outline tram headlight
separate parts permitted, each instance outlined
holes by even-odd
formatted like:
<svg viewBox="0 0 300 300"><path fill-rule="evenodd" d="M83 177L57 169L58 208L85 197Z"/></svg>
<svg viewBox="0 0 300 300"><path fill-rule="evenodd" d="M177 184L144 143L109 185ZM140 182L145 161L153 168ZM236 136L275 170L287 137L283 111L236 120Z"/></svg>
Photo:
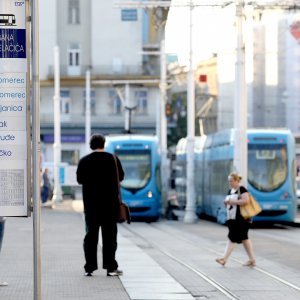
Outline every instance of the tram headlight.
<svg viewBox="0 0 300 300"><path fill-rule="evenodd" d="M152 191L148 191L147 196L149 197L147 198L152 198L153 196L153 195Z"/></svg>

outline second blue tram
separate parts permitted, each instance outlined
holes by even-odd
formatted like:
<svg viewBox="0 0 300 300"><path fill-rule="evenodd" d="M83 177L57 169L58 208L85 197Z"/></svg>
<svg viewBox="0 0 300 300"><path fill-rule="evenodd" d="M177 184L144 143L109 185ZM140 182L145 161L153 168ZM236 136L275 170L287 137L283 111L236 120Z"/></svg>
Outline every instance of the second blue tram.
<svg viewBox="0 0 300 300"><path fill-rule="evenodd" d="M109 152L117 155L121 162L125 173L125 177L121 184L121 190L123 201L129 206L132 218L141 218L149 220L157 220L160 216L162 207L161 198L160 158L158 151L158 141L156 137L143 135L119 135L117 136L110 136L106 138L105 150Z"/></svg>
<svg viewBox="0 0 300 300"><path fill-rule="evenodd" d="M255 221L274 222L294 222L296 215L296 183L295 151L294 138L289 130L253 129L247 131L248 145L248 189L261 205L263 210L255 219ZM195 154L195 174L194 178L197 212L199 214L203 213L216 218L219 223L224 223L226 220L226 211L223 204L224 196L229 189L227 181L228 174L233 171L234 135L233 130L228 130L197 138L196 137L194 150ZM182 177L185 177L186 167L186 139L181 139L177 146L177 165L178 176L181 180L177 179L179 183L183 182ZM182 204L185 199L185 185L176 187L178 191L178 198Z"/></svg>

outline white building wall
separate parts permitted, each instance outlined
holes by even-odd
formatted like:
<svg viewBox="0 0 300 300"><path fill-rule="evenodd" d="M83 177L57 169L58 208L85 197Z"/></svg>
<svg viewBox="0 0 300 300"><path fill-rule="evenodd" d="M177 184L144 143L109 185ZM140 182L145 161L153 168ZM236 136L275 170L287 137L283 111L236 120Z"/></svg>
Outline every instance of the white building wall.
<svg viewBox="0 0 300 300"><path fill-rule="evenodd" d="M281 124L280 120L277 115L277 109L279 93L279 82L278 80L279 76L278 72L279 68L278 63L282 63L278 59L278 16L275 14L271 14L265 16L263 25L265 29L265 62L265 98L264 96L265 110L264 118L265 120L265 126L270 127L281 127L285 124Z"/></svg>
<svg viewBox="0 0 300 300"><path fill-rule="evenodd" d="M218 92L218 124L217 126L218 130L232 128L234 124L234 99L235 89L235 67L234 69L235 61L235 55L228 53L223 55L218 53L218 79L219 83Z"/></svg>
<svg viewBox="0 0 300 300"><path fill-rule="evenodd" d="M220 35L218 58L217 67L218 65L218 109L217 126L218 130L226 129L233 127L234 117L234 108L235 86L235 73L236 51L235 52L236 44L236 31L234 25L234 9L227 10L226 16L223 20L222 27L222 35Z"/></svg>
<svg viewBox="0 0 300 300"><path fill-rule="evenodd" d="M39 14L40 22L40 79L43 80L47 78L49 71L49 66L53 65L53 49L57 42L57 18L56 9L57 11L56 1L52 0L42 0L39 7L40 10Z"/></svg>
<svg viewBox="0 0 300 300"><path fill-rule="evenodd" d="M293 22L300 21L300 14L293 14L285 15L277 13L272 13L263 17L262 20L254 22L252 32L245 36L247 53L246 73L248 94L248 127L287 127L296 135L300 135L300 36L298 42L292 35L290 31L290 26ZM228 43L220 48L218 55L218 76L219 86L218 109L218 130L229 128L233 126L234 87L235 83L234 75L235 61L235 48L234 39L229 39ZM232 34L235 33L232 26Z"/></svg>
<svg viewBox="0 0 300 300"><path fill-rule="evenodd" d="M92 13L91 18L91 24L92 58L92 63L95 68L103 68L101 69L108 72L115 68L115 73L124 72L124 67L137 73L136 71L141 70L142 64L142 25L142 15L139 9L137 21L122 21L121 16L121 8L113 8L114 1L106 1L92 0L91 9Z"/></svg>
<svg viewBox="0 0 300 300"><path fill-rule="evenodd" d="M290 32L289 27L292 22L298 18L300 20L299 15L285 15L281 13L271 13L265 15L259 23L254 27L254 74L253 95L254 101L253 103L254 127L287 127L293 132L299 132L299 125L298 116L300 111L299 94L300 83L299 78L300 65L299 61L300 55L300 48L298 43Z"/></svg>
<svg viewBox="0 0 300 300"><path fill-rule="evenodd" d="M41 148L44 161L53 161L53 145L51 141L51 135L53 135L53 121L54 117L53 104L53 96L54 90L53 85L53 47L58 44L60 49L61 91L65 90L69 91L70 99L70 107L69 114L61 114L61 133L69 137L84 136L85 117L83 93L85 89L83 82L86 66L91 65L92 78L119 79L131 77L144 79L142 72L142 53L143 48L142 35L142 11L138 11L138 21L121 21L121 10L113 7L114 0L80 0L80 24L69 24L68 17L68 1L52 0L41 0L41 8L40 19L41 27L40 31L41 37L41 79L44 80L41 89L41 120L42 138L47 137L42 143ZM124 127L124 111L117 115L113 110L112 100L109 96L109 90L114 90L113 86L96 85L92 83L91 90L95 92L96 113L91 115L92 132L99 131L105 134ZM132 125L141 128L141 132L152 132L156 121L156 102L160 92L158 87L145 87L131 86L131 99L134 99L134 91L138 89L147 90L147 112L143 114L132 112ZM78 44L80 48L80 72L75 75L68 72L68 51L71 44ZM79 151L79 157L85 156L85 145L82 140L78 142L62 142L62 151L67 150ZM112 70L115 63L115 67L122 66L121 73Z"/></svg>
<svg viewBox="0 0 300 300"><path fill-rule="evenodd" d="M62 1L56 0L57 4L57 9L56 13L57 19L57 41L60 48L60 63L61 75L66 76L83 76L86 69L91 63L90 22L90 0L79 0L79 17L78 15L79 22L70 23L70 12L69 1ZM75 49L79 51L79 66L74 67L70 66L70 61L69 52Z"/></svg>
<svg viewBox="0 0 300 300"><path fill-rule="evenodd" d="M252 128L254 123L253 120L253 100L254 102L253 93L253 86L254 76L253 72L254 68L254 45L253 40L254 34L253 29L254 23L254 19L252 18L246 18L245 27L245 61L246 80L247 92L247 101L248 105L247 122L248 128ZM250 7L250 9L248 13L252 15L253 11Z"/></svg>
<svg viewBox="0 0 300 300"><path fill-rule="evenodd" d="M300 14L294 14L296 15L291 15L286 18L285 26L287 30L286 31L286 58L285 62L287 75L285 83L286 85L286 89L283 96L283 100L286 106L286 115L287 127L290 128L295 135L299 136L300 132L300 43L299 45L300 40L296 40L289 30L291 25L296 22L300 20Z"/></svg>

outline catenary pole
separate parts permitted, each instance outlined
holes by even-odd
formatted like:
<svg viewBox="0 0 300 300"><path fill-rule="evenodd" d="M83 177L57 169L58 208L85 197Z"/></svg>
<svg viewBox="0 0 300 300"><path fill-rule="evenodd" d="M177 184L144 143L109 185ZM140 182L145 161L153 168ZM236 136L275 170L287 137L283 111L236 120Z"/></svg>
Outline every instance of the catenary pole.
<svg viewBox="0 0 300 300"><path fill-rule="evenodd" d="M163 207L166 207L167 203L168 191L169 175L169 171L167 153L167 123L165 111L166 100L167 82L166 58L165 47L165 40L164 36L165 36L164 28L161 28L162 32L162 36L160 46L161 44L160 51L160 67L161 71L160 78L160 107L159 111L160 117L160 134L159 141L160 139L161 157L162 191Z"/></svg>
<svg viewBox="0 0 300 300"><path fill-rule="evenodd" d="M90 98L91 90L90 72L89 68L86 72L86 89L85 91L86 95L85 100L86 98L85 107L85 151L87 155L90 151L89 140L90 140L91 132L91 96Z"/></svg>
<svg viewBox="0 0 300 300"><path fill-rule="evenodd" d="M62 195L59 175L59 171L61 160L61 129L60 106L60 70L59 47L55 45L54 50L54 98L53 96L54 102L54 142L53 146L54 156L54 190L52 199L54 203L62 201Z"/></svg>
<svg viewBox="0 0 300 300"><path fill-rule="evenodd" d="M190 8L190 12L189 35L190 36L189 43L189 64L188 79L187 102L187 170L186 191L186 195L187 199L184 220L185 223L192 223L196 221L195 206L195 198L194 175L194 150L195 128L195 86L194 77L193 54L193 1L191 0L189 10Z"/></svg>
<svg viewBox="0 0 300 300"><path fill-rule="evenodd" d="M34 271L33 269L34 277L34 300L40 300L42 287L41 284L41 242L40 227L41 221L40 198L40 96L39 73L39 0L32 0L31 5L32 26L31 30L32 40L32 103L33 110L32 115L32 138L33 156L32 160L33 176L33 251Z"/></svg>
<svg viewBox="0 0 300 300"><path fill-rule="evenodd" d="M247 185L248 154L247 149L247 95L245 73L245 47L243 35L244 2L244 0L236 0L236 20L237 40L236 55L235 78L235 87L234 110L234 132L235 136L234 153L234 168L242 177L245 185Z"/></svg>

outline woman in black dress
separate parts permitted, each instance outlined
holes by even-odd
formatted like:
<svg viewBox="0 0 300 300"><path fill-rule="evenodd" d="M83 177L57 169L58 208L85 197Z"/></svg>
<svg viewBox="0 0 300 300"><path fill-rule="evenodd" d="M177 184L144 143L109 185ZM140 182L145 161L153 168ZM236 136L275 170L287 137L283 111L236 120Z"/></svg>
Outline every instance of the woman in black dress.
<svg viewBox="0 0 300 300"><path fill-rule="evenodd" d="M247 204L249 200L248 192L246 188L240 185L241 177L236 173L231 173L228 177L228 181L231 189L228 192L227 196L224 201L227 211L227 223L229 231L228 236L228 240L224 256L215 260L219 263L224 266L235 247L238 242L238 244L242 243L248 255L249 259L243 266L248 266L253 267L256 263L254 256L253 249L251 241L248 237L248 232L250 225L250 220L246 220L241 216L240 211L240 206Z"/></svg>

